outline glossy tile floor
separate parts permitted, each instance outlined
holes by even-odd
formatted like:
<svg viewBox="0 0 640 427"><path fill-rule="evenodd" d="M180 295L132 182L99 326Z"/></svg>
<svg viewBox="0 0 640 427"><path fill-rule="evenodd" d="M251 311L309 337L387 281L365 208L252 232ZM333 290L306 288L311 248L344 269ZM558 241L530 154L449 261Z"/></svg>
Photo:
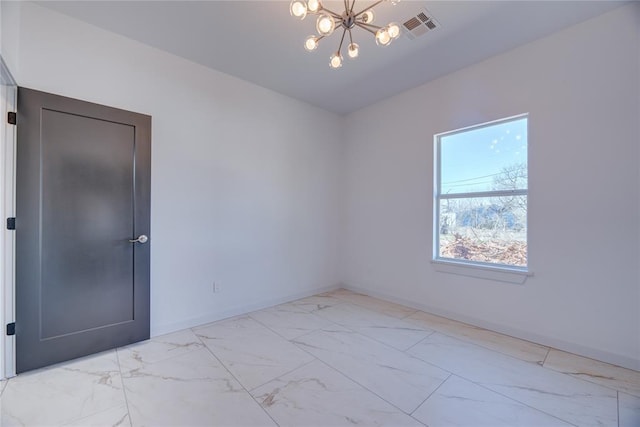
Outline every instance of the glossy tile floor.
<svg viewBox="0 0 640 427"><path fill-rule="evenodd" d="M605 364L351 292L340 290L160 337L134 345L22 375L0 383L1 425L140 426L170 425L185 426L302 426L373 425L404 426L640 426L640 372Z"/></svg>

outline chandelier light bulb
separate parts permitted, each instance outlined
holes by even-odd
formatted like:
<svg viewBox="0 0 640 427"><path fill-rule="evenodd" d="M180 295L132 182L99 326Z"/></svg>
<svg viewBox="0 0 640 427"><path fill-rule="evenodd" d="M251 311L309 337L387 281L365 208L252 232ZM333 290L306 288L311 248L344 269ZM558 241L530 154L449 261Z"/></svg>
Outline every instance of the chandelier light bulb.
<svg viewBox="0 0 640 427"><path fill-rule="evenodd" d="M308 0L307 4L307 8L309 12L314 13L318 12L321 8L321 4L320 0Z"/></svg>
<svg viewBox="0 0 640 427"><path fill-rule="evenodd" d="M364 23L369 23L369 24L373 22L375 16L373 10L369 10L364 13L363 13L361 17L361 21Z"/></svg>
<svg viewBox="0 0 640 427"><path fill-rule="evenodd" d="M359 53L359 45L356 43L350 43L348 47L347 53L349 57L349 58L354 59L358 57Z"/></svg>
<svg viewBox="0 0 640 427"><path fill-rule="evenodd" d="M397 39L400 35L400 28L398 24L394 22L393 22L387 25L387 31L389 35L393 40Z"/></svg>
<svg viewBox="0 0 640 427"><path fill-rule="evenodd" d="M319 40L316 36L312 35L306 39L305 44L305 48L307 51L311 51L315 50L318 46L318 42Z"/></svg>
<svg viewBox="0 0 640 427"><path fill-rule="evenodd" d="M335 21L333 17L327 14L322 14L317 18L316 28L319 34L323 36L327 36L333 33L335 26Z"/></svg>
<svg viewBox="0 0 640 427"><path fill-rule="evenodd" d="M290 4L290 14L295 17L301 19L301 20L305 18L307 14L307 6L304 1L305 0L292 0Z"/></svg>
<svg viewBox="0 0 640 427"><path fill-rule="evenodd" d="M334 69L340 68L342 65L343 60L342 56L339 52L335 52L330 58L330 67Z"/></svg>
<svg viewBox="0 0 640 427"><path fill-rule="evenodd" d="M387 28L380 28L376 33L375 37L376 41L377 44L381 46L385 46L389 45L392 39Z"/></svg>

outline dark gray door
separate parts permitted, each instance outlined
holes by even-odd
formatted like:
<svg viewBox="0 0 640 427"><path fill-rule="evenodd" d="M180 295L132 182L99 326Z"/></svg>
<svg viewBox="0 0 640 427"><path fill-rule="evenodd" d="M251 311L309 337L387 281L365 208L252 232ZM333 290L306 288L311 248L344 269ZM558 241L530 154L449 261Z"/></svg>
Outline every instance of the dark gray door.
<svg viewBox="0 0 640 427"><path fill-rule="evenodd" d="M151 117L126 111L24 88L18 88L16 211L16 366L18 373L149 338L149 280L150 242L143 237L150 234L150 147Z"/></svg>

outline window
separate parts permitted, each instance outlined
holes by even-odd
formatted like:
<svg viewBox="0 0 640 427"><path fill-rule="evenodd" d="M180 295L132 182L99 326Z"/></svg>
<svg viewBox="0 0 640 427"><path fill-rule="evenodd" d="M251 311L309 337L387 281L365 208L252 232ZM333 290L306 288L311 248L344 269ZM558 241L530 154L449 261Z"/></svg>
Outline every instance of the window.
<svg viewBox="0 0 640 427"><path fill-rule="evenodd" d="M475 266L494 267L527 272L527 197L528 192L527 129L528 120L526 115L514 117L441 134L435 135L435 177L434 260L452 262Z"/></svg>

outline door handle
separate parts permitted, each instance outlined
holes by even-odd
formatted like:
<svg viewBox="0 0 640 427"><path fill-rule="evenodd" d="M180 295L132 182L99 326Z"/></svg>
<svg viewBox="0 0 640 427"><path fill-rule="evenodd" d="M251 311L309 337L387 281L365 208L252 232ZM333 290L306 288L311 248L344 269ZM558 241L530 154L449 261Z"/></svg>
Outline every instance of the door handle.
<svg viewBox="0 0 640 427"><path fill-rule="evenodd" d="M143 244L147 242L148 240L148 238L145 234L141 235L136 239L130 239L129 242L132 243L139 243Z"/></svg>

